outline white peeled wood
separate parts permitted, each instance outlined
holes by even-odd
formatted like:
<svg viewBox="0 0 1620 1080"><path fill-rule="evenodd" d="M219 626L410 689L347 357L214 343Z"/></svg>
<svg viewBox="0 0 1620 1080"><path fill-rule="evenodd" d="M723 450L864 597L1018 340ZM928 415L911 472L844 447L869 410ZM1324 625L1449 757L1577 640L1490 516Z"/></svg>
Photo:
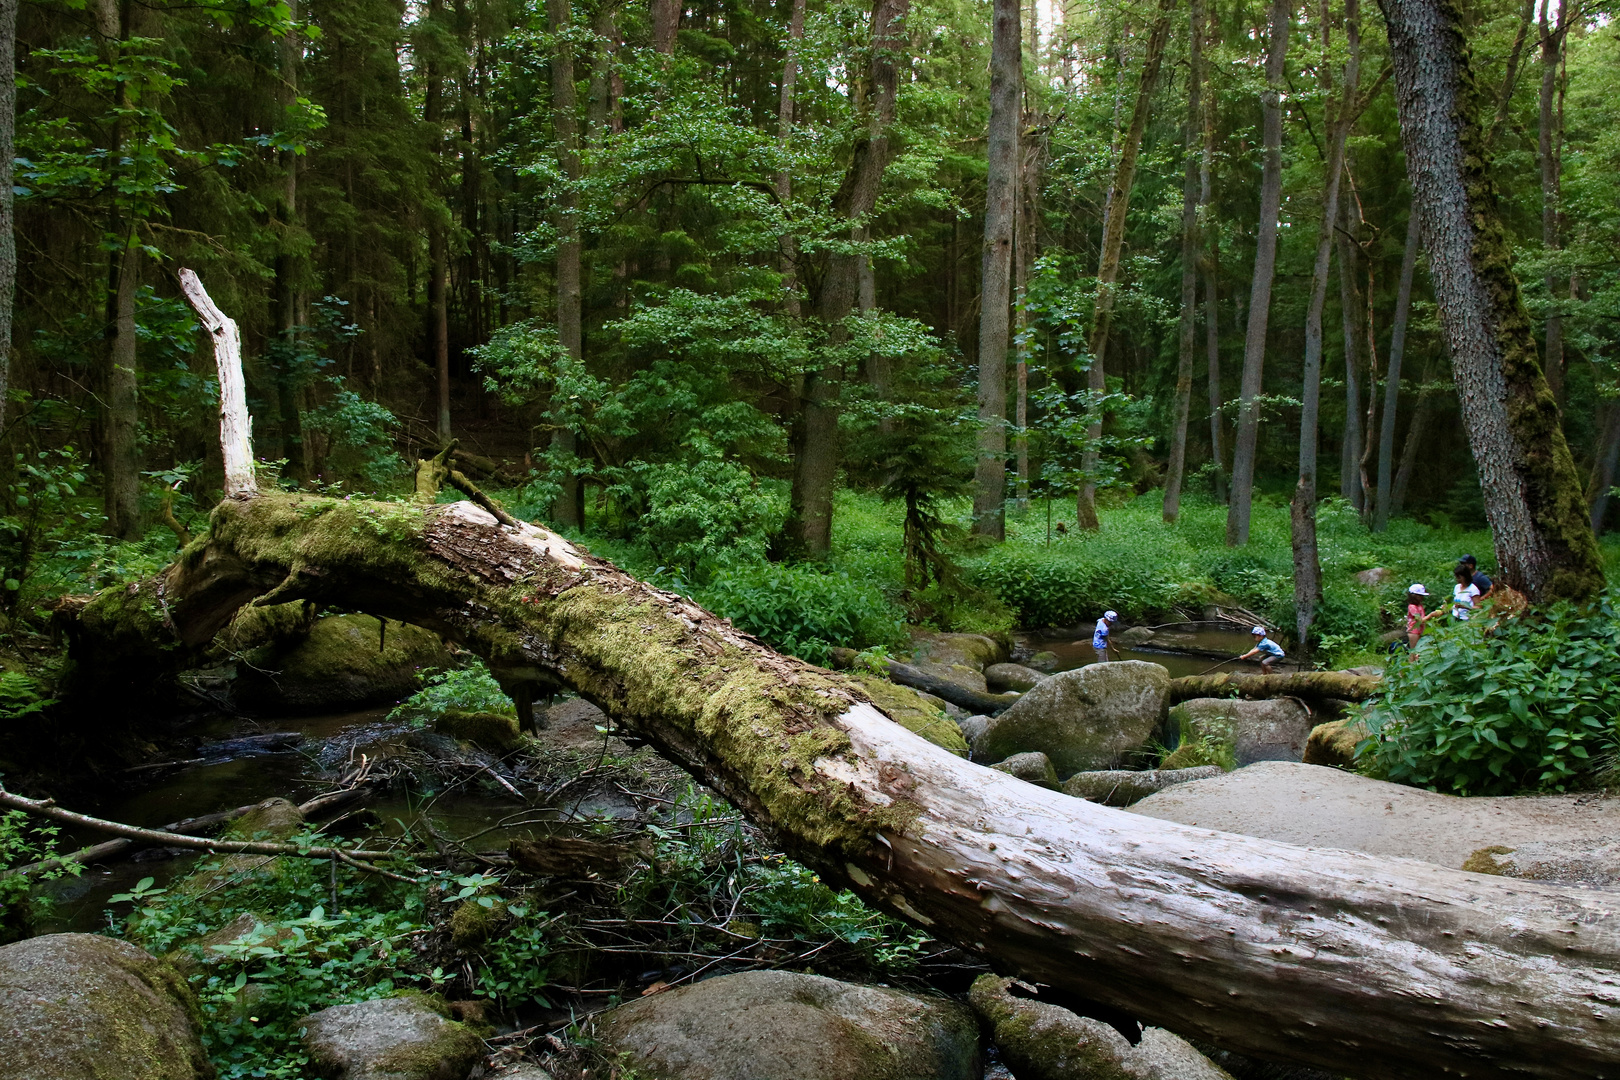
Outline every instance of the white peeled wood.
<svg viewBox="0 0 1620 1080"><path fill-rule="evenodd" d="M225 315L212 300L194 271L183 267L178 273L182 292L213 340L220 392L220 438L225 473L224 492L227 497L251 494L257 491L251 441L251 419L246 406L244 377L242 372L240 335L236 322Z"/></svg>

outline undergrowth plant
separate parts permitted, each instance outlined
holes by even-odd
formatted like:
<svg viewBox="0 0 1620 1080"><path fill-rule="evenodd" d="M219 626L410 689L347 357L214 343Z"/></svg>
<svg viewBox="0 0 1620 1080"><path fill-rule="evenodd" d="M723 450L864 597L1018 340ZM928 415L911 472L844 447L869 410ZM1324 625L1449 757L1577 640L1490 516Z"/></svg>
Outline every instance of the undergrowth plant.
<svg viewBox="0 0 1620 1080"><path fill-rule="evenodd" d="M482 661L473 658L465 667L427 673L422 677L423 687L391 711L389 717L396 720L403 719L419 724L452 711L514 714L514 706Z"/></svg>
<svg viewBox="0 0 1620 1080"><path fill-rule="evenodd" d="M1372 774L1398 782L1465 795L1506 794L1522 791L1564 791L1594 784L1598 766L1620 749L1620 624L1613 589L1587 610L1561 605L1537 616L1436 624L1413 655L1386 667L1382 694L1365 713L1370 734L1360 750L1363 767Z"/></svg>

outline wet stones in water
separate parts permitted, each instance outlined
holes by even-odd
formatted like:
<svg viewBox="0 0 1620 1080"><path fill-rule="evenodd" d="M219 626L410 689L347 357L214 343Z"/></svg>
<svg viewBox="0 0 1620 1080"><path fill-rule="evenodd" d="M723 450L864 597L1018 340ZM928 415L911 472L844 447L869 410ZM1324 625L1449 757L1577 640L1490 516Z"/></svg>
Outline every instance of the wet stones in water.
<svg viewBox="0 0 1620 1080"><path fill-rule="evenodd" d="M442 1003L421 994L336 1006L306 1017L305 1048L318 1074L338 1080L463 1080L484 1054L484 1043L473 1030L450 1019Z"/></svg>
<svg viewBox="0 0 1620 1080"><path fill-rule="evenodd" d="M1005 772L1021 780L1054 789L1059 787L1058 777L1049 758L1043 752L1028 752L1014 755L990 767L996 770Z"/></svg>
<svg viewBox="0 0 1620 1080"><path fill-rule="evenodd" d="M280 635L245 652L248 663L239 665L232 696L239 705L263 713L343 711L396 702L416 691L420 673L428 669L454 667L456 662L437 635L421 628L391 621L383 631L377 618L367 615L336 615L317 620L303 637Z"/></svg>
<svg viewBox="0 0 1620 1080"><path fill-rule="evenodd" d="M984 677L989 690L996 692L1014 691L1022 693L1031 689L1039 682L1047 676L1043 673L1017 663L992 664L984 669Z"/></svg>
<svg viewBox="0 0 1620 1080"><path fill-rule="evenodd" d="M37 937L0 948L0 1071L9 1080L200 1080L214 1075L191 1021L197 1006L186 983L173 968L131 944L95 935L63 934Z"/></svg>
<svg viewBox="0 0 1620 1080"><path fill-rule="evenodd" d="M783 971L756 971L718 977L632 1002L596 1019L593 1033L610 1056L625 1055L636 1069L664 1080L979 1080L978 1026L970 1011L955 1001Z"/></svg>
<svg viewBox="0 0 1620 1080"><path fill-rule="evenodd" d="M498 712L450 710L435 719L434 726L435 731L472 744L492 752L502 754L510 753L526 744L526 739L513 715Z"/></svg>
<svg viewBox="0 0 1620 1080"><path fill-rule="evenodd" d="M1075 773L1063 785L1061 790L1072 796L1114 807L1127 807L1169 786L1223 775L1223 769L1212 765L1190 768L1137 771L1127 770L1110 770Z"/></svg>
<svg viewBox="0 0 1620 1080"><path fill-rule="evenodd" d="M1126 648L1136 648L1153 641L1156 635L1154 630L1144 626L1128 627L1112 634L1112 640L1117 647Z"/></svg>
<svg viewBox="0 0 1620 1080"><path fill-rule="evenodd" d="M1179 730L1182 741L1201 740L1210 743L1224 743L1230 745L1237 767L1260 761L1302 761L1313 724L1312 714L1302 703L1290 697L1251 701L1238 699L1200 698L1183 702L1170 711L1171 725Z"/></svg>
<svg viewBox="0 0 1620 1080"><path fill-rule="evenodd" d="M1159 1028L1146 1028L1135 1046L1111 1025L1042 1001L1012 994L1014 980L986 974L975 981L969 996L972 1006L992 1030L998 1047L1018 1080L1231 1080L1230 1076L1180 1038Z"/></svg>
<svg viewBox="0 0 1620 1080"><path fill-rule="evenodd" d="M1095 665L1060 673L1043 680L1008 709L992 719L973 743L973 759L992 764L1019 752L1040 751L1047 755L1061 778L1080 771L1115 768L1124 763L1127 756L1143 749L1160 727L1169 698L1169 673L1163 666L1144 662L1131 661Z"/></svg>

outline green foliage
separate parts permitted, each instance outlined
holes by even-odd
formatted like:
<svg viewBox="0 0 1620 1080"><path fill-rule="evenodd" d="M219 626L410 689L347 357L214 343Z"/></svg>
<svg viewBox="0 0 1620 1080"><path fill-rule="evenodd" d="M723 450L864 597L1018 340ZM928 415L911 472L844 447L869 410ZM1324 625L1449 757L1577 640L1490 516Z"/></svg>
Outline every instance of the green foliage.
<svg viewBox="0 0 1620 1080"><path fill-rule="evenodd" d="M473 658L465 667L443 671L426 673L422 677L423 687L391 711L389 719L406 719L418 724L452 711L475 713L483 712L513 715L514 705L480 659Z"/></svg>
<svg viewBox="0 0 1620 1080"><path fill-rule="evenodd" d="M0 672L0 720L14 720L41 713L57 703L56 699L45 697L44 688L38 680L26 673L14 671Z"/></svg>
<svg viewBox="0 0 1620 1080"><path fill-rule="evenodd" d="M783 856L768 856L752 876L758 890L751 899L763 927L777 934L810 941L832 938L867 952L874 964L883 969L904 970L915 965L929 938L905 923L869 908L852 892L832 890L807 868Z"/></svg>
<svg viewBox="0 0 1620 1080"><path fill-rule="evenodd" d="M1616 607L1617 594L1613 590L1585 611L1564 604L1540 615L1501 620L1493 627L1487 619L1435 624L1411 659L1391 664L1386 670L1383 694L1366 712L1371 737L1361 748L1368 771L1390 780L1464 795L1505 794L1531 790L1560 791L1591 785L1595 767L1620 749L1620 620Z"/></svg>
<svg viewBox="0 0 1620 1080"><path fill-rule="evenodd" d="M760 484L745 467L716 453L685 461L639 465L636 470L645 486L646 511L640 516L641 537L666 566L678 569L687 580L699 584L709 580L722 567L763 563L770 536L778 530L786 512L786 498Z"/></svg>
<svg viewBox="0 0 1620 1080"><path fill-rule="evenodd" d="M59 826L44 824L24 811L10 810L0 813L0 945L29 936L38 920L49 911L49 901L31 896L31 887L36 881L52 880L65 876L77 877L84 871L79 862L61 862L29 875L10 874L6 872L27 864L55 857L58 853Z"/></svg>
<svg viewBox="0 0 1620 1080"><path fill-rule="evenodd" d="M877 588L841 572L829 572L810 564L767 564L740 566L718 573L710 585L696 595L703 605L776 648L813 663L826 664L833 645L861 649L876 645L896 646L905 639L903 614Z"/></svg>

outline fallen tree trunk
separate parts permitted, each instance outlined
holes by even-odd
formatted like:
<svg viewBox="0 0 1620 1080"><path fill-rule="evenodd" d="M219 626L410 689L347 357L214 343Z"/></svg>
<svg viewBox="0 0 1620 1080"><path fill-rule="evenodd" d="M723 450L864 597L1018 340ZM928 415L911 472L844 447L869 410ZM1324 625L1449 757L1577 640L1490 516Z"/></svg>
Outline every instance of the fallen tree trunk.
<svg viewBox="0 0 1620 1080"><path fill-rule="evenodd" d="M151 673L208 641L242 603L310 599L423 625L467 646L494 667L551 673L737 805L793 855L873 903L982 956L998 968L1131 1013L1149 1022L1255 1056L1298 1061L1377 1080L1444 1076L1574 1078L1620 1077L1620 946L1612 894L1454 871L1413 861L1301 848L1149 819L1072 798L972 764L909 733L875 709L855 680L781 656L685 599L639 582L535 525L505 526L472 503L424 506L272 493L226 500L213 512L208 533L157 579L71 606L70 655L95 670Z"/></svg>
<svg viewBox="0 0 1620 1080"><path fill-rule="evenodd" d="M952 681L934 676L917 668L895 661L888 661L887 672L890 681L933 695L976 714L996 715L1010 707L1020 699L1018 694L993 694L977 691Z"/></svg>
<svg viewBox="0 0 1620 1080"><path fill-rule="evenodd" d="M1196 698L1223 697L1233 696L1249 699L1296 697L1319 701L1328 699L1363 701L1375 696L1381 689L1381 678L1377 676L1357 676L1342 672L1301 672L1281 675L1256 675L1232 673L1174 678L1170 683L1171 704Z"/></svg>

